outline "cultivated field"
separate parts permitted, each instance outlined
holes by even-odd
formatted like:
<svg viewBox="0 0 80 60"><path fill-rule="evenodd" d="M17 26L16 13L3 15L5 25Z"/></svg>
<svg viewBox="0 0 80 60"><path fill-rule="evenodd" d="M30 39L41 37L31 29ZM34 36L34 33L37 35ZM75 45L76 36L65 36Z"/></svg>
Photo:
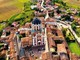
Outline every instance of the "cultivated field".
<svg viewBox="0 0 80 60"><path fill-rule="evenodd" d="M80 8L80 0L62 0L65 2L70 6L74 8Z"/></svg>
<svg viewBox="0 0 80 60"><path fill-rule="evenodd" d="M0 21L5 20L11 17L11 16L17 14L15 13L20 13L22 10L22 3L18 1L14 0L0 0Z"/></svg>

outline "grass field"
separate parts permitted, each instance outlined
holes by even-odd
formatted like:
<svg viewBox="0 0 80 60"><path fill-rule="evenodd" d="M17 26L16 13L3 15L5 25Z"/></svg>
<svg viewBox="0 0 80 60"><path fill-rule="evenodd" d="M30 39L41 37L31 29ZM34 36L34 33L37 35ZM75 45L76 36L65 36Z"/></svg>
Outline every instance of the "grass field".
<svg viewBox="0 0 80 60"><path fill-rule="evenodd" d="M67 5L72 7L75 8L80 8L80 0L62 0L67 3Z"/></svg>
<svg viewBox="0 0 80 60"><path fill-rule="evenodd" d="M69 42L69 47L72 53L76 53L75 54L80 56L80 48L77 42Z"/></svg>

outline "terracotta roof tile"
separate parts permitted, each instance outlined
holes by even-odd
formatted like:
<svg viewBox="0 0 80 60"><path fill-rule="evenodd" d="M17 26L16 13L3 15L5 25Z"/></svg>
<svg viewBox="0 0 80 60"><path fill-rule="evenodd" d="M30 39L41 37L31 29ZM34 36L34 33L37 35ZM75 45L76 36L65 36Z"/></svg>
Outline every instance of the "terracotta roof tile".
<svg viewBox="0 0 80 60"><path fill-rule="evenodd" d="M46 52L42 54L42 60L52 60L52 57L50 52Z"/></svg>
<svg viewBox="0 0 80 60"><path fill-rule="evenodd" d="M66 49L64 44L57 44L57 52L60 53L64 53L62 52L67 53Z"/></svg>

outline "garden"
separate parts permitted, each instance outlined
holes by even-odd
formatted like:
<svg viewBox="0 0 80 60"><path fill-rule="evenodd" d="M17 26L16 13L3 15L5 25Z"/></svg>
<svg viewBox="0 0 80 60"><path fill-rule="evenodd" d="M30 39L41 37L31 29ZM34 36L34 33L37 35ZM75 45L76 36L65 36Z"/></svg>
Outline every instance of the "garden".
<svg viewBox="0 0 80 60"><path fill-rule="evenodd" d="M80 56L80 47L78 43L77 43L75 39L70 32L71 31L67 31L67 29L63 29L63 33L67 42L71 52L76 54L76 55ZM74 38L75 41L70 41Z"/></svg>
<svg viewBox="0 0 80 60"><path fill-rule="evenodd" d="M73 30L74 30L78 37L80 37L80 27L76 27L79 26L77 22L76 21L72 21L74 22L71 24Z"/></svg>
<svg viewBox="0 0 80 60"><path fill-rule="evenodd" d="M80 56L80 47L77 42L68 42L69 47L72 53L74 53L79 56Z"/></svg>
<svg viewBox="0 0 80 60"><path fill-rule="evenodd" d="M80 37L80 27L76 27L75 31L78 37Z"/></svg>
<svg viewBox="0 0 80 60"><path fill-rule="evenodd" d="M67 42L74 41L75 41L75 39L73 35L70 31L69 29L63 29L63 34L65 35Z"/></svg>

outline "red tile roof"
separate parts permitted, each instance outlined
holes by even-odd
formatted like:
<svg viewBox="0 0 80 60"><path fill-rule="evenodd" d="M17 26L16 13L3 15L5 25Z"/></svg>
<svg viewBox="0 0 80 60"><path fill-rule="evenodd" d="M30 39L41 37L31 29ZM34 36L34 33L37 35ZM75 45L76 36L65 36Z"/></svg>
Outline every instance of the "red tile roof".
<svg viewBox="0 0 80 60"><path fill-rule="evenodd" d="M57 52L60 53L64 53L62 52L67 53L67 51L64 44L57 44Z"/></svg>
<svg viewBox="0 0 80 60"><path fill-rule="evenodd" d="M52 57L50 52L44 52L42 55L42 60L52 60Z"/></svg>
<svg viewBox="0 0 80 60"><path fill-rule="evenodd" d="M22 45L25 46L31 46L32 44L32 38L30 37L25 37L21 39Z"/></svg>
<svg viewBox="0 0 80 60"><path fill-rule="evenodd" d="M49 48L55 47L56 45L54 41L53 41L51 37L49 37L48 40L49 44Z"/></svg>

